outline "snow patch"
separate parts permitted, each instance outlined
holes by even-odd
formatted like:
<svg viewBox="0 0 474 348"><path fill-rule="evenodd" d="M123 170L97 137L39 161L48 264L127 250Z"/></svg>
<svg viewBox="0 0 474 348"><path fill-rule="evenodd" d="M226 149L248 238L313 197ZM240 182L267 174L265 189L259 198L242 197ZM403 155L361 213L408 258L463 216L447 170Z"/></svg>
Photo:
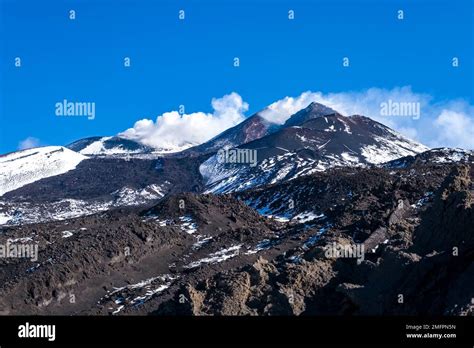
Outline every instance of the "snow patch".
<svg viewBox="0 0 474 348"><path fill-rule="evenodd" d="M181 227L180 225L181 230L191 235L197 232L197 227L196 223L194 223L191 217L187 216L183 216L179 217L179 219L181 222Z"/></svg>
<svg viewBox="0 0 474 348"><path fill-rule="evenodd" d="M73 232L71 231L62 231L62 238L68 238L72 236L73 236Z"/></svg>
<svg viewBox="0 0 474 348"><path fill-rule="evenodd" d="M236 245L210 254L208 257L200 259L196 261L192 262L183 268L190 269L195 268L200 266L203 264L213 264L222 262L239 255L239 251L242 246L242 244Z"/></svg>
<svg viewBox="0 0 474 348"><path fill-rule="evenodd" d="M292 218L291 221L294 221L298 223L304 223L318 219L324 218L325 216L324 214L320 214L318 215L312 212L305 212L297 215Z"/></svg>
<svg viewBox="0 0 474 348"><path fill-rule="evenodd" d="M87 158L87 157L68 149L60 146L48 146L20 151L5 155L0 157L0 197L4 194L39 180L65 173L76 168L78 164Z"/></svg>

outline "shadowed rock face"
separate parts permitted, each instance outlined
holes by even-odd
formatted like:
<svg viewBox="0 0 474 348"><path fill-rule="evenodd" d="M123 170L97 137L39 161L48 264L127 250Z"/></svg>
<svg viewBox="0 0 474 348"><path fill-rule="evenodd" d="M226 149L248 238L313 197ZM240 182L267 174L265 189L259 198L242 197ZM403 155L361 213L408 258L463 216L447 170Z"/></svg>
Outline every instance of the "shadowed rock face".
<svg viewBox="0 0 474 348"><path fill-rule="evenodd" d="M423 222L415 232L416 250L421 253L428 253L434 250L441 252L442 251L451 252L454 247L458 249L462 252L474 247L474 194L471 169L468 165L455 167L443 183L436 193L435 201L431 208L425 212Z"/></svg>
<svg viewBox="0 0 474 348"><path fill-rule="evenodd" d="M472 315L473 309L471 302L474 283L474 246L472 242L472 213L471 209L472 167L461 165L443 171L437 184L438 188L431 201L427 202L422 213L417 212L418 206L409 204L410 199L396 199L406 194L404 190L414 191L418 175L411 174L412 184L400 179L399 185L391 186L387 181L383 190L392 193L392 205L363 244L371 248L378 242L375 252L366 254L365 260L359 264L350 258L326 258L324 246L333 243L340 245L351 245L355 242L350 236L361 220L348 212L333 216L335 228L323 236L315 247L301 254L298 262L288 262L288 257L276 257L272 260L261 258L251 265L219 273L207 279L185 284L175 293L175 297L161 304L155 314L216 315L324 315L328 314L377 315ZM364 197L354 200L350 204L361 204L372 192L376 201L384 200L373 179L367 179ZM179 303L179 293L190 300L184 305ZM461 245L459 253L452 255L452 245ZM366 218L375 212L370 206L366 206ZM270 190L285 190L284 185L276 185ZM301 182L290 183L294 190ZM269 191L268 195L273 197L278 195ZM252 191L244 197L251 199ZM383 238L377 237L378 232L383 234ZM454 215L460 220L454 223ZM295 250L287 252L287 256L292 254ZM345 187L350 187L346 181Z"/></svg>

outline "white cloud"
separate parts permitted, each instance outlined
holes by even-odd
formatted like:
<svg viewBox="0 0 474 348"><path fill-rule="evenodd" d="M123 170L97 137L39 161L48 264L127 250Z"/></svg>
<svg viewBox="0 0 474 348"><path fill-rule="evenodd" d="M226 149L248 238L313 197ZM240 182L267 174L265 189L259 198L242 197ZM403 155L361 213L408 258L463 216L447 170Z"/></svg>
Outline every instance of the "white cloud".
<svg viewBox="0 0 474 348"><path fill-rule="evenodd" d="M234 92L219 98L214 98L211 103L214 110L213 113L194 112L194 113L181 115L176 111L167 112L157 117L155 122L148 119L143 119L136 122L133 127L119 134L121 136L130 139L138 141L146 145L162 149L166 149L174 151L193 145L202 143L212 138L227 129L243 121L245 117L244 114L248 109L248 104L242 100L241 96Z"/></svg>
<svg viewBox="0 0 474 348"><path fill-rule="evenodd" d="M40 146L40 140L34 137L27 137L27 138L19 142L18 146L18 150L23 150L32 148Z"/></svg>
<svg viewBox="0 0 474 348"><path fill-rule="evenodd" d="M268 120L268 121L279 124L283 124L289 117L304 108L305 108L314 101L319 101L321 104L323 99L320 92L315 93L308 91L303 93L297 97L290 97L288 96L271 104L264 110L259 114Z"/></svg>
<svg viewBox="0 0 474 348"><path fill-rule="evenodd" d="M270 105L270 106L260 114L271 122L282 124L293 114L313 102L318 102L332 108L344 115L352 115L357 114L367 116L396 130L408 137L414 139L432 147L460 147L468 149L474 149L473 139L474 135L473 125L474 121L474 107L466 102L461 100L442 102L434 102L432 97L427 94L413 92L410 86L404 86L391 89L371 88L366 90L335 93L327 93L307 91L296 97L286 97ZM419 119L416 115L402 116L384 116L381 112L381 104L389 101L401 103L419 103L420 109Z"/></svg>
<svg viewBox="0 0 474 348"><path fill-rule="evenodd" d="M317 102L332 108L344 115L352 115L356 114L368 116L374 119L381 121L386 124L392 121L387 117L381 115L381 103L391 100L401 102L419 102L422 109L429 104L431 97L425 94L414 94L409 86L399 87L390 90L377 88L372 88L361 91L354 91L326 94L319 92L306 91L297 97L286 97L270 105L266 110L262 112L262 116L275 123L283 124L291 115L307 106L312 102Z"/></svg>
<svg viewBox="0 0 474 348"><path fill-rule="evenodd" d="M468 149L474 149L473 139L474 107L463 100L458 100L443 102L435 102L433 98L427 94L413 92L410 86L404 86L391 89L371 88L366 90L335 93L328 93L307 91L296 97L288 96L271 104L267 109L263 110L260 114L271 122L282 124L293 114L306 107L312 102L318 102L332 108L344 115L365 115L394 129L406 136L431 147L460 147ZM143 119L135 123L133 128L127 130L119 135L156 148L164 148L176 151L188 146L202 143L244 120L244 113L248 110L248 106L237 93L233 92L220 98L212 100L213 113L196 112L189 114L181 115L176 111L167 112L157 117L155 122L149 119ZM401 103L419 103L420 109L420 115L396 116L383 116L381 110L381 104L391 101Z"/></svg>
<svg viewBox="0 0 474 348"><path fill-rule="evenodd" d="M411 139L418 139L419 137L418 131L414 128L408 127L397 127L398 128L396 130L400 133Z"/></svg>
<svg viewBox="0 0 474 348"><path fill-rule="evenodd" d="M449 144L454 147L460 147L474 149L474 119L466 114L464 113L443 109L440 115L435 119L434 124L438 131L438 138L433 140L433 144L436 146L443 146L443 144Z"/></svg>

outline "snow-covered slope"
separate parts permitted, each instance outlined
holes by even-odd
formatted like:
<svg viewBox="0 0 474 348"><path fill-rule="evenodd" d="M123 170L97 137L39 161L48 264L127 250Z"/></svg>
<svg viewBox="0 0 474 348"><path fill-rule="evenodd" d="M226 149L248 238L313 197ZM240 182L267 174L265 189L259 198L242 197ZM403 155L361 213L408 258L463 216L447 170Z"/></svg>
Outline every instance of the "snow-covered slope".
<svg viewBox="0 0 474 348"><path fill-rule="evenodd" d="M0 196L8 192L41 179L62 174L76 168L77 165L87 157L63 147L57 146L49 146L36 148L20 151L2 156L0 156Z"/></svg>

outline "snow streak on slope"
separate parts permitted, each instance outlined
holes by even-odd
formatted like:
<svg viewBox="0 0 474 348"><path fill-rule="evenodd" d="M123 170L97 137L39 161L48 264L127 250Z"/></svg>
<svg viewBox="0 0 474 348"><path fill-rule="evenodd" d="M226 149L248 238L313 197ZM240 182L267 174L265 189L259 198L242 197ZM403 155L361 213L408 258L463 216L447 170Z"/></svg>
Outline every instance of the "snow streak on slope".
<svg viewBox="0 0 474 348"><path fill-rule="evenodd" d="M336 166L343 166L350 165L363 166L360 164L355 164L346 160L333 157L318 160L310 158L305 158L295 153L288 153L265 159L253 168L247 165L241 164L220 164L214 156L202 163L199 169L204 179L207 180L206 184L207 188L206 193L224 193L240 191L263 185L277 183L293 179L303 175L307 175Z"/></svg>
<svg viewBox="0 0 474 348"><path fill-rule="evenodd" d="M8 192L44 178L62 174L76 168L77 165L87 157L61 146L48 146L20 151L0 157L0 196Z"/></svg>
<svg viewBox="0 0 474 348"><path fill-rule="evenodd" d="M146 187L142 189L134 189L129 187L125 187L112 193L115 198L113 205L116 206L130 206L144 204L150 201L159 199L163 197L166 192L165 188L169 186L170 184L167 180L163 185L153 184Z"/></svg>
<svg viewBox="0 0 474 348"><path fill-rule="evenodd" d="M124 153L128 153L129 151L120 148L116 148L109 150L104 148L104 141L111 139L111 137L104 137L99 140L93 142L85 147L84 149L80 150L80 153L86 155L109 154Z"/></svg>
<svg viewBox="0 0 474 348"><path fill-rule="evenodd" d="M125 187L112 193L110 197L101 199L86 200L68 199L52 202L12 202L0 201L0 225L17 225L69 219L93 214L111 209L116 207L137 206L161 199L168 190L170 183L166 181L163 185L152 184L140 189L133 189L129 187Z"/></svg>
<svg viewBox="0 0 474 348"><path fill-rule="evenodd" d="M331 168L338 167L365 167L382 162L384 157L387 160L395 159L403 156L405 153L402 149L370 147L368 146L363 149L361 154L355 154L348 152L343 152L339 154L328 154L314 158L308 157L300 152L290 152L264 159L254 167L243 164L223 164L218 162L215 156L202 163L199 169L201 174L206 181L207 193L225 193L241 191L263 185L279 183L297 178L302 176L324 171ZM414 152L408 152L410 155Z"/></svg>

